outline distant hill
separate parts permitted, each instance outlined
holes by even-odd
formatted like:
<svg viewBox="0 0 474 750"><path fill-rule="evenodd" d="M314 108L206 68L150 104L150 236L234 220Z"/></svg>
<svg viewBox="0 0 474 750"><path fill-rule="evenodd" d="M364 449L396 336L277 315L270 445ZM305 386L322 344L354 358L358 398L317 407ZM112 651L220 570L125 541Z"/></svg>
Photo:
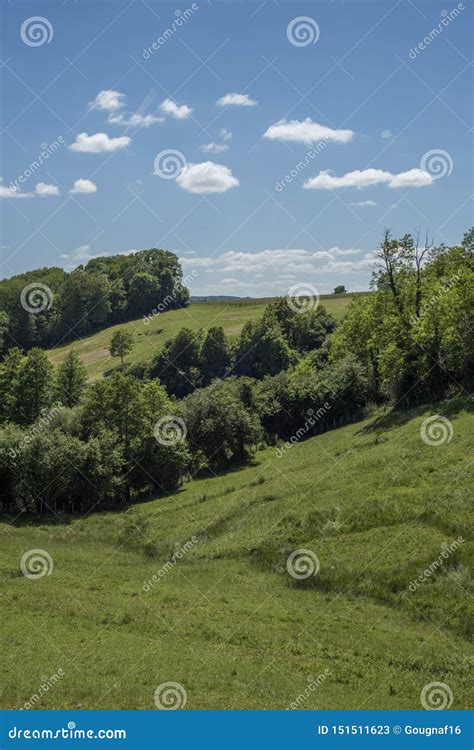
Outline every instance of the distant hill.
<svg viewBox="0 0 474 750"><path fill-rule="evenodd" d="M259 299L248 296L244 297L233 295L205 295L203 296L191 296L190 300L191 302L214 301L239 300L246 300Z"/></svg>

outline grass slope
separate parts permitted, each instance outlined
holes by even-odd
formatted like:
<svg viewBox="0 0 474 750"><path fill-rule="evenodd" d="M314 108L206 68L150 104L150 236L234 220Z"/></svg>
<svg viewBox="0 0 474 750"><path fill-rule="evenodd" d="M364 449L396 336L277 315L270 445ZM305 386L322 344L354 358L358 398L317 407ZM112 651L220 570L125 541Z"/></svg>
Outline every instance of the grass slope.
<svg viewBox="0 0 474 750"><path fill-rule="evenodd" d="M57 366L62 362L71 348L76 350L87 369L90 378L98 378L113 369L119 367L119 360L111 357L109 353L110 341L114 331L120 327L127 327L133 332L135 340L134 349L126 358L126 362L131 365L148 362L161 348L167 339L175 336L183 326L196 330L200 328L206 330L212 326L222 326L229 336L237 336L246 322L260 318L269 300L257 301L223 302L191 305L185 309L172 311L155 315L146 326L142 319L131 321L121 326L113 326L93 335L54 349L49 352L50 361ZM324 299L321 303L336 319L340 319L350 304L351 296Z"/></svg>
<svg viewBox="0 0 474 750"><path fill-rule="evenodd" d="M467 402L460 401L353 424L295 445L279 459L272 447L256 454L253 463L221 476L193 481L173 496L142 503L125 512L92 515L85 519L17 521L15 525L0 524L0 585L3 604L0 705L19 708L35 694L44 679L63 669L63 677L34 704L38 708L153 708L154 688L167 681L180 682L187 690L188 708L286 708L303 696L301 708L335 708L417 709L422 688L430 682L445 682L453 692L453 709L468 708L467 679L474 652L467 639L470 632L468 558L473 546L466 537L473 513L469 500L470 483L467 455L473 425ZM50 575L34 581L18 574L21 555L34 547L49 551L55 566ZM419 426L430 413L443 413L453 424L453 440L437 447L423 443ZM311 550L320 558L319 574L297 582L285 570L289 552L302 548ZM413 594L408 587L460 535L465 540ZM194 537L197 543L174 564L169 563L173 550ZM157 582L144 591L143 585L155 575Z"/></svg>

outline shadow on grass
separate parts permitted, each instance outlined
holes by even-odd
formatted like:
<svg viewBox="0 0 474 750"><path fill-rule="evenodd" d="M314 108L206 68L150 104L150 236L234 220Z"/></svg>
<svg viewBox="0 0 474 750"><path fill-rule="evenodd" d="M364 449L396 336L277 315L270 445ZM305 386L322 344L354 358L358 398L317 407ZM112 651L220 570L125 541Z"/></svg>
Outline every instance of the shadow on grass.
<svg viewBox="0 0 474 750"><path fill-rule="evenodd" d="M447 418L452 418L464 411L471 413L474 411L474 399L469 396L459 396L443 401L433 402L429 402L404 410L399 410L393 409L387 413L373 419L355 434L362 435L373 432L377 433L399 427L405 425L414 418L429 414L438 414Z"/></svg>

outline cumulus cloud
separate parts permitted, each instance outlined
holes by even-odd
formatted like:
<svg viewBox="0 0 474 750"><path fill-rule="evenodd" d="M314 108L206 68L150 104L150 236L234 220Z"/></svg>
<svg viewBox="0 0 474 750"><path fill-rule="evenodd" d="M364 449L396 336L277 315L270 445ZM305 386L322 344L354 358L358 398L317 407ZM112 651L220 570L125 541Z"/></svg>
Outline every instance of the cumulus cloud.
<svg viewBox="0 0 474 750"><path fill-rule="evenodd" d="M268 139L275 140L305 143L310 143L323 140L346 143L352 140L354 133L352 130L344 129L334 129L315 122L309 117L302 121L282 119L268 128L263 137Z"/></svg>
<svg viewBox="0 0 474 750"><path fill-rule="evenodd" d="M255 278L260 272L269 273L277 273L280 279L295 279L297 274L317 273L322 268L318 261L334 263L340 262L336 259L343 257L363 254L363 250L354 248L342 249L336 246L324 251L311 252L305 249L290 248L284 249L268 249L254 252L228 251L218 256L212 256L196 258L183 256L180 260L184 268L190 268L197 267L229 275L241 274ZM350 262L351 267L361 261Z"/></svg>
<svg viewBox="0 0 474 750"><path fill-rule="evenodd" d="M3 179L4 178L0 178L0 198L8 198L12 199L19 198L28 198L33 197L34 194L30 192L28 193L21 192L18 188L2 185Z"/></svg>
<svg viewBox="0 0 474 750"><path fill-rule="evenodd" d="M60 195L60 191L58 187L51 184L47 184L43 182L39 182L35 187L35 194L41 197L56 196Z"/></svg>
<svg viewBox="0 0 474 750"><path fill-rule="evenodd" d="M418 168L395 174L379 169L375 169L355 170L339 177L334 175L331 170L326 170L322 171L316 176L307 180L304 184L304 188L309 189L330 189L350 187L361 188L378 184L387 184L390 188L409 187L421 187L433 184L433 177L425 171Z"/></svg>
<svg viewBox="0 0 474 750"><path fill-rule="evenodd" d="M92 107L97 109L111 111L119 109L124 105L125 95L117 91L111 90L104 90L99 92L94 101L89 105Z"/></svg>
<svg viewBox="0 0 474 750"><path fill-rule="evenodd" d="M86 153L101 153L112 152L127 147L131 142L131 138L127 136L122 136L115 138L111 138L106 134L100 132L90 136L86 133L81 133L76 137L76 141L69 145L69 149L75 152Z"/></svg>
<svg viewBox="0 0 474 750"><path fill-rule="evenodd" d="M205 144L200 147L204 153L212 153L216 154L221 153L227 151L230 147L230 143L232 139L232 133L228 129L224 128L220 130L219 136L220 134L221 143L214 141L208 144Z"/></svg>
<svg viewBox="0 0 474 750"><path fill-rule="evenodd" d="M306 281L313 278L321 293L330 292L335 284L346 280L344 276L350 275L361 279L361 284L370 274L370 269L374 262L373 254L354 248L343 249L336 247L316 252L296 248L270 249L255 252L227 251L221 255L196 258L185 257L179 259L188 274L191 268L200 268L199 277L205 286L198 292L216 294L216 290L232 285L233 294L260 296L264 294L286 294L290 285L299 279ZM355 290L365 290L369 282L362 286L351 283L351 288ZM349 260L345 257L350 255L359 256ZM322 278L327 280L326 289L322 282Z"/></svg>
<svg viewBox="0 0 474 750"><path fill-rule="evenodd" d="M167 97L160 105L160 110L176 119L185 119L189 117L193 110L187 104L179 105L173 100Z"/></svg>
<svg viewBox="0 0 474 750"><path fill-rule="evenodd" d="M217 104L219 107L223 107L231 105L236 106L255 106L258 102L255 100L250 98L249 95L236 93L228 93L217 100Z"/></svg>
<svg viewBox="0 0 474 750"><path fill-rule="evenodd" d="M85 179L80 178L74 182L74 184L70 191L71 193L80 194L86 194L95 193L97 190L97 186L91 180Z"/></svg>
<svg viewBox="0 0 474 750"><path fill-rule="evenodd" d="M392 132L388 129L381 131L381 138L384 139L388 139L392 137Z"/></svg>
<svg viewBox="0 0 474 750"><path fill-rule="evenodd" d="M165 119L164 117L148 114L145 115L138 113L122 114L108 114L107 123L121 125L127 127L148 127L156 123L163 123Z"/></svg>
<svg viewBox="0 0 474 750"><path fill-rule="evenodd" d="M394 175L389 184L390 188L419 187L428 186L433 183L434 179L429 173L422 169L415 168L404 172L402 172Z"/></svg>
<svg viewBox="0 0 474 750"><path fill-rule="evenodd" d="M240 184L238 179L234 176L229 168L223 165L215 163L211 161L195 164L187 164L182 170L176 180L180 187L188 192L205 194L206 193L222 193Z"/></svg>
<svg viewBox="0 0 474 750"><path fill-rule="evenodd" d="M378 204L372 200L365 200L367 201L352 202L350 205L358 207L372 207Z"/></svg>

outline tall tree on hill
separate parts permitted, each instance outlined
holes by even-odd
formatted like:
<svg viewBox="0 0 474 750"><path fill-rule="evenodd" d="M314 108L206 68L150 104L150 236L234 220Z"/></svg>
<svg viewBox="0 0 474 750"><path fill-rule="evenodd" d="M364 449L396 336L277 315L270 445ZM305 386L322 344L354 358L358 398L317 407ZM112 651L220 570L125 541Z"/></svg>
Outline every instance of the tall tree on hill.
<svg viewBox="0 0 474 750"><path fill-rule="evenodd" d="M87 371L74 350L71 350L64 361L59 366L57 372L57 383L59 399L64 406L68 407L72 407L78 404L81 398L87 379Z"/></svg>
<svg viewBox="0 0 474 750"><path fill-rule="evenodd" d="M213 379L224 377L230 365L229 349L223 327L211 327L203 340L199 356L200 364L200 368L204 385L209 385Z"/></svg>
<svg viewBox="0 0 474 750"><path fill-rule="evenodd" d="M18 381L17 411L19 412L18 422L28 424L36 420L41 415L41 410L48 407L51 403L54 390L54 369L45 352L35 347L29 351L28 355L22 361L19 372Z"/></svg>

